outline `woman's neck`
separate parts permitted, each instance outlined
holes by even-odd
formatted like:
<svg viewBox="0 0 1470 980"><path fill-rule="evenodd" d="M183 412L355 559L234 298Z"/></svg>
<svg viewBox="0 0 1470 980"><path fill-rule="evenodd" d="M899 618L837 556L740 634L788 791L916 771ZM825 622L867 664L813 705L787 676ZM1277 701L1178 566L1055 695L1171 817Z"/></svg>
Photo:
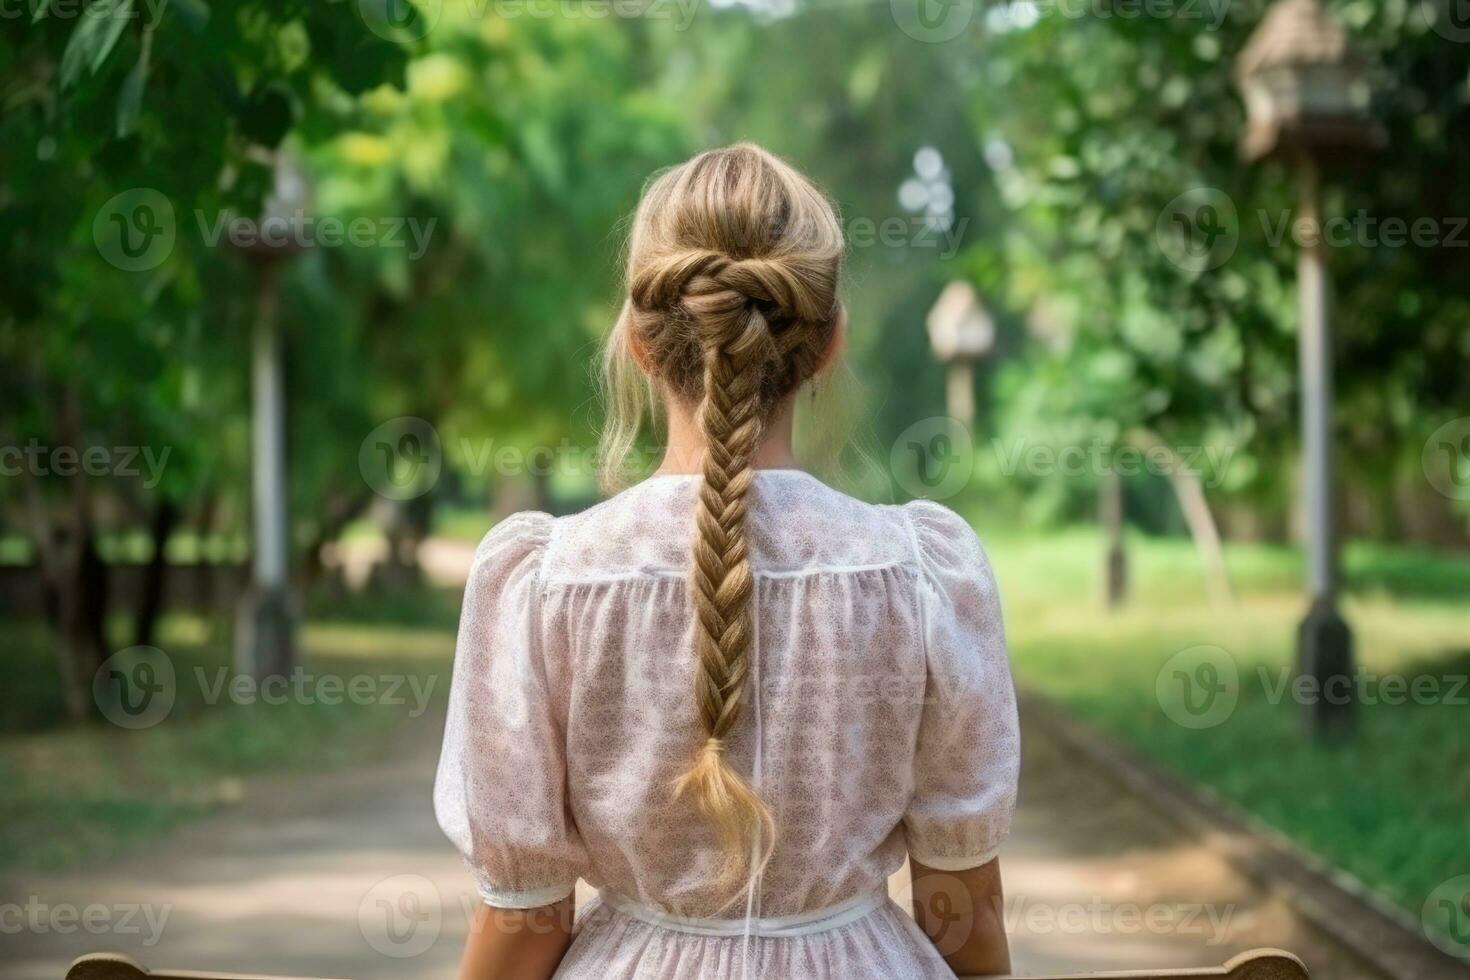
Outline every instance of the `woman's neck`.
<svg viewBox="0 0 1470 980"><path fill-rule="evenodd" d="M658 475L693 474L701 472L705 441L695 421L695 413L685 406L671 400L665 403L668 439L664 457L657 471ZM752 464L756 469L799 468L793 449L794 399L786 399L775 407L766 422L762 438L753 455Z"/></svg>

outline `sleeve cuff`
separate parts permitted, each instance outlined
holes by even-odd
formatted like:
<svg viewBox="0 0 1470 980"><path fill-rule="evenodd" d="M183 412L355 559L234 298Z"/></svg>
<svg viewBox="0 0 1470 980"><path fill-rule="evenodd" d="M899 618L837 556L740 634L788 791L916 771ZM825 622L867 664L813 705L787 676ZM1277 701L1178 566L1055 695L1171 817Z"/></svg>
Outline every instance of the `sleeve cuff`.
<svg viewBox="0 0 1470 980"><path fill-rule="evenodd" d="M575 881L567 885L557 885L533 890L515 891L493 888L482 883L478 888L479 896L485 904L502 909L531 909L552 905L566 898L574 892L576 885Z"/></svg>
<svg viewBox="0 0 1470 980"><path fill-rule="evenodd" d="M989 863L998 857L1001 850L1001 844L998 843L987 851L974 854L952 857L925 854L912 848L908 849L911 860L934 870L958 872L973 869Z"/></svg>

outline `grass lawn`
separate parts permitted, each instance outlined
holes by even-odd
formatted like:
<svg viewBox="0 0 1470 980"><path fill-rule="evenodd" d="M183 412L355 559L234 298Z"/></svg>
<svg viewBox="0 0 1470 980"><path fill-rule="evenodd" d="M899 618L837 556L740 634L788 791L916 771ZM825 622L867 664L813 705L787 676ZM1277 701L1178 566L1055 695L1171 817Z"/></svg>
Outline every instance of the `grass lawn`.
<svg viewBox="0 0 1470 980"><path fill-rule="evenodd" d="M1429 893L1447 878L1470 872L1470 594L1470 559L1367 546L1350 547L1344 558L1349 591L1343 611L1355 630L1360 670L1375 680L1363 689L1380 702L1361 706L1358 737L1343 745L1317 745L1302 736L1299 703L1281 689L1293 658L1295 628L1303 610L1299 558L1289 549L1244 545L1231 547L1227 558L1239 601L1236 610L1214 610L1205 597L1199 564L1188 541L1131 538L1128 546L1134 587L1127 607L1111 613L1100 602L1101 543L1089 530L1030 537L983 532L1000 582L1018 683L1053 697L1161 764L1215 790L1418 916ZM1193 729L1172 721L1158 695L1159 675L1173 655L1202 644L1222 648L1238 679L1238 704L1216 725Z"/></svg>
<svg viewBox="0 0 1470 980"><path fill-rule="evenodd" d="M157 645L168 655L177 679L177 698L167 719L151 728L133 731L99 721L34 730L38 721L58 718L60 708L49 638L39 624L6 624L6 686L0 696L0 866L49 868L112 853L242 798L248 777L259 773L334 767L384 755L413 716L438 715L446 698L457 608L454 594L428 591L391 599L348 599L310 610L301 641L306 697L289 697L282 703L223 696L217 683L228 665L229 639L194 616L166 617ZM327 676L360 685L352 698L321 683Z"/></svg>

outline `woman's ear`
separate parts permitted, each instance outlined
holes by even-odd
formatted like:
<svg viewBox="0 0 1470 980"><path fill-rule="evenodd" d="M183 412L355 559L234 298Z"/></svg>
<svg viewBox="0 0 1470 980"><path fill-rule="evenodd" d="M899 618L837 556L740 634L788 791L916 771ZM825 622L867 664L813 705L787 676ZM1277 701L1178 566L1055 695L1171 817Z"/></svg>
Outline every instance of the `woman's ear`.
<svg viewBox="0 0 1470 980"><path fill-rule="evenodd" d="M848 326L848 316L844 305L839 304L834 326L825 348L822 353L818 368L819 372L825 369L835 361L845 346Z"/></svg>

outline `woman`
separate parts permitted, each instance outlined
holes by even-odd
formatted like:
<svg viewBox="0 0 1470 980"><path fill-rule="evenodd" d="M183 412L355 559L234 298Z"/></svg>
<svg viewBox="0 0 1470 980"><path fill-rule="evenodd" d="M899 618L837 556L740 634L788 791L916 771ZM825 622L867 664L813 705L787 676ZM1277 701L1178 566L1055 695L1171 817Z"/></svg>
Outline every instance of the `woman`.
<svg viewBox="0 0 1470 980"><path fill-rule="evenodd" d="M1010 825L1019 759L1015 707L993 574L970 527L941 505L873 506L842 495L797 469L790 440L796 395L840 349L846 319L837 295L844 240L833 207L810 181L759 147L741 145L702 154L652 181L636 213L628 255L628 298L609 343L607 364L614 386L611 469L637 436L637 372L667 410L668 452L657 475L574 517L519 513L493 528L478 549L464 602L449 718L434 800L441 824L473 870L482 899L461 968L461 978L729 978L882 980L1009 972L997 851ZM917 923L887 898L884 883L910 858ZM580 877L602 894L572 925L573 889Z"/></svg>

